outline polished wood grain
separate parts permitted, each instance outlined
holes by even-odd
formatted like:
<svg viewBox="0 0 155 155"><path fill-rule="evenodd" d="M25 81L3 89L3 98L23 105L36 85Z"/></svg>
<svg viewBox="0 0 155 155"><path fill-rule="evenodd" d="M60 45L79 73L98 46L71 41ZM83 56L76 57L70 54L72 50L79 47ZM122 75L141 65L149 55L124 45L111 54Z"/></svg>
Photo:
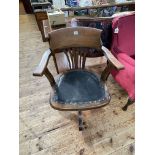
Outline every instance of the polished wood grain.
<svg viewBox="0 0 155 155"><path fill-rule="evenodd" d="M42 20L47 20L48 19L47 12L46 11L38 10L37 12L37 10L34 12L37 23L40 31L42 31Z"/></svg>
<svg viewBox="0 0 155 155"><path fill-rule="evenodd" d="M64 111L78 111L83 110L81 111L96 109L106 106L108 104L109 104L110 101L106 102L102 103L104 102L100 102L96 103L92 102L92 104L88 104L90 103L83 105L85 106L74 105L74 106L67 104L62 104L55 102L52 101L50 105L51 105L51 107L57 110Z"/></svg>
<svg viewBox="0 0 155 155"><path fill-rule="evenodd" d="M104 22L102 21L109 23L111 23L113 18L115 17L92 17L94 18L90 17L82 17L84 16L79 17L77 16L76 18L77 22L97 22L95 21L100 22ZM48 41L49 37L49 33L53 30L55 30L51 28L50 24L48 19L45 20L42 20L42 24L43 28L42 33L44 39L42 40L44 41Z"/></svg>
<svg viewBox="0 0 155 155"><path fill-rule="evenodd" d="M46 50L42 57L40 62L38 66L36 68L33 73L34 76L42 76L43 75L45 70L47 67L47 65L51 55L52 55L52 53L50 49L49 49L47 50Z"/></svg>
<svg viewBox="0 0 155 155"><path fill-rule="evenodd" d="M51 95L51 98L50 103L52 107L58 110L86 110L90 109L97 108L104 106L110 102L110 98L106 94L108 94L108 91L104 82L106 81L109 75L112 68L112 67L117 69L118 70L123 69L123 65L114 57L108 49L103 46L101 47L101 43L102 45L100 38L101 32L102 31L95 28L85 27L78 27L74 28L64 28L50 32L49 35L50 50L47 50L44 54L40 62L40 63L36 69L33 74L35 76L42 76L44 73L45 75L49 81L53 91L56 91L56 84L52 74L51 74L47 68L47 66L49 59L52 54L54 62L57 65L56 54L59 53L64 53L66 57L67 62L68 60L69 69L85 69L85 65L88 53L89 54L94 49L102 50L103 54L106 56L108 64L104 71L101 74L101 78L103 86L107 92L106 91L105 96L106 99L102 101L98 101L98 106L96 102L96 101L89 103L84 106L79 105L79 104L75 105L69 104L64 104L56 103L53 99L53 95ZM58 65L57 67L56 65L57 71L58 69ZM61 75L60 73L59 76Z"/></svg>
<svg viewBox="0 0 155 155"><path fill-rule="evenodd" d="M70 68L68 60L68 54L63 52L59 53L55 53L57 54L53 55L53 61L54 61L57 73L59 73L63 72L68 69ZM93 66L93 68L98 67L99 67L98 70L101 70L101 68L103 68L102 71L104 69L103 64L104 66L105 62L104 58L101 57L101 55L103 55L101 51L99 53L100 53L100 57L95 57L98 56L98 53L92 53L94 54L90 53L87 53L87 59L86 64L88 64L90 70L90 66ZM49 24L49 21L47 20L43 20L44 34L43 33L45 40L45 41L49 41L49 32L53 31L52 30ZM94 60L92 63L92 59Z"/></svg>
<svg viewBox="0 0 155 155"><path fill-rule="evenodd" d="M107 59L107 65L103 72L101 74L101 78L103 81L107 81L108 78L111 72L111 70L116 69L116 70L120 70L124 69L123 63L122 65L113 55L106 47L102 46L102 50L104 54Z"/></svg>
<svg viewBox="0 0 155 155"><path fill-rule="evenodd" d="M114 56L106 47L102 46L102 51L103 49L104 54L109 62L115 69L119 70L124 69L123 63L122 65Z"/></svg>
<svg viewBox="0 0 155 155"><path fill-rule="evenodd" d="M58 50L60 49L74 47L84 47L100 49L101 46L100 41L101 30L95 28L81 27L72 28L74 27L69 27L67 28L63 28L56 30L53 31L49 33L50 42L50 46L52 50ZM58 51L54 51L56 52Z"/></svg>

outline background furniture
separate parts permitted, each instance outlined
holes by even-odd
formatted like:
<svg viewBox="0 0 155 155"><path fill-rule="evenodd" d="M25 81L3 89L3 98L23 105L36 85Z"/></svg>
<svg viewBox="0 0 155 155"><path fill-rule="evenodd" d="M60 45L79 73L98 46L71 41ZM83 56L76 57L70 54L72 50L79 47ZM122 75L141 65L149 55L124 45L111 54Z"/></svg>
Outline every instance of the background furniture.
<svg viewBox="0 0 155 155"><path fill-rule="evenodd" d="M42 31L42 21L48 19L47 12L45 10L37 9L35 10L34 11L35 16L38 26L39 30Z"/></svg>
<svg viewBox="0 0 155 155"><path fill-rule="evenodd" d="M53 29L58 29L56 28L64 27L66 26L64 20L65 20L64 18L64 14L60 14L62 15L58 17L58 16L54 14L54 17L52 13L49 13L48 15L47 11L41 10L39 9L38 11L38 9L33 12L35 12L35 16L39 29L41 32L43 42L49 41L48 40L48 33L49 32ZM50 20L50 18L52 23L52 19L54 22L54 19L58 21L53 23L55 24L53 25L51 25ZM61 24L62 25L57 25L57 24ZM51 16L52 14L52 18ZM62 22L61 20L62 18ZM48 31L47 33L47 29ZM46 34L45 32L46 31Z"/></svg>
<svg viewBox="0 0 155 155"><path fill-rule="evenodd" d="M135 15L136 14L132 13L128 15L119 16L114 18L112 22L113 35L113 39L112 46L111 50L114 55L125 67L125 69L121 71L111 71L111 73L114 78L120 85L120 86L126 90L129 96L128 102L127 103L125 107L123 107L123 110L127 110L128 105L132 104L134 102L135 96Z"/></svg>
<svg viewBox="0 0 155 155"><path fill-rule="evenodd" d="M124 10L123 8L127 8L129 10L134 10L135 4L135 2L127 2L123 3L117 3L107 4L96 6L92 6L86 10L98 10L96 16L101 16L105 16L105 15L104 13L100 14L105 9L112 8L110 7L120 8L121 11L125 11ZM48 19L47 13L48 15L48 11L51 17L53 16L55 18L50 21L54 22L52 21L59 18L60 17L61 19L61 15L57 18L56 16L56 19L52 14L53 11L50 9L35 9L34 11L36 19L39 29L40 30L42 35L43 41L47 41L48 40L44 38L43 28L42 21ZM63 21L62 23L58 21L59 22L57 23L62 25L52 24L49 25L59 28L64 27L66 23L66 26L71 25L67 23L71 20L69 18L65 18L65 24L64 23L64 14L63 17ZM65 12L68 11L66 10L75 12L77 11L84 10L88 7L82 7L76 8L78 7L73 7L71 8L62 8L60 9ZM100 24L102 20L107 21L112 19L112 17L105 17L108 19L106 19L103 17L100 19L98 17L94 17L94 20L96 20L96 23L98 23L96 28L100 28L101 30L101 26L99 26L99 22ZM104 37L104 39L108 37L109 36L108 33L110 33L110 25L105 24L107 25L106 31L104 31L104 35L108 36L106 37ZM106 44L109 44L109 45L104 45L107 47L111 46L108 41ZM92 14L88 11L87 15L89 15L91 16ZM106 15L107 16L111 15L114 13L109 13L111 14ZM93 18L91 19L88 17L89 18L88 20L92 20ZM85 21L82 21L86 23L87 18ZM84 18L82 17L76 17L78 18ZM104 40L103 42L104 44L106 42ZM93 24L95 23L93 20ZM94 14L93 16L95 16ZM78 19L80 20L82 19ZM55 21L54 23L56 23ZM92 25L91 27L93 27ZM65 14L66 16L66 13ZM109 39L110 41L110 38Z"/></svg>
<svg viewBox="0 0 155 155"><path fill-rule="evenodd" d="M82 111L101 107L107 105L110 101L110 96L107 89L106 84L106 80L109 73L111 69L115 69L120 70L124 68L122 64L114 57L108 49L102 46L100 36L102 31L94 28L78 27L80 28L63 28L53 31L49 33L49 37L50 49L45 52L38 66L33 73L34 76L40 76L45 75L49 81L52 88L50 99L50 104L54 109L66 111L78 111L79 126L79 130L84 130L84 125L82 117ZM87 54L91 53L94 49L102 51L106 57L108 62L106 68L100 76L97 75L92 72L85 70L85 63L87 58ZM53 56L53 60L56 61L56 56L55 58L56 53L64 53L68 62L69 68L67 72L66 71L54 78L50 72L47 67L50 57Z"/></svg>
<svg viewBox="0 0 155 155"><path fill-rule="evenodd" d="M40 29L42 36L44 42L45 40L45 39L43 35L43 30L42 32L43 28L42 21L48 19L47 12L49 9L51 12L52 7L53 9L52 4L53 4L52 0L41 0L43 1L35 0L31 0L31 5L33 9L33 11L35 15L36 20L38 25L39 31Z"/></svg>
<svg viewBox="0 0 155 155"><path fill-rule="evenodd" d="M32 6L31 5L30 0L21 0L24 6L25 10L27 14L32 14L33 12Z"/></svg>
<svg viewBox="0 0 155 155"><path fill-rule="evenodd" d="M57 10L59 11L47 12L47 14L49 22L52 27L57 26L61 26L59 25L65 26L66 25L65 20L65 16L64 12L61 11L61 10Z"/></svg>
<svg viewBox="0 0 155 155"><path fill-rule="evenodd" d="M31 5L33 9L33 11L36 9L44 9L51 8L53 3L52 0L31 0Z"/></svg>
<svg viewBox="0 0 155 155"><path fill-rule="evenodd" d="M38 9L47 9L52 7L52 3L47 1L43 2L39 2L35 1L37 2L31 0L31 5L33 9L33 10Z"/></svg>
<svg viewBox="0 0 155 155"><path fill-rule="evenodd" d="M103 10L104 9L112 7L120 7L120 10L123 11L131 11L135 10L135 2L131 1L127 2L119 3L109 3L101 5L97 5L84 7L73 7L61 8L62 11L68 11L68 15L69 13L69 11L74 11L87 10L88 15L89 14L89 10L94 9L99 11L99 12Z"/></svg>
<svg viewBox="0 0 155 155"><path fill-rule="evenodd" d="M93 18L89 17L78 17L76 18L77 26L93 27L99 29L103 30L102 31L101 36L102 42L105 47L109 49L111 48L112 38L112 23L113 17L97 17Z"/></svg>

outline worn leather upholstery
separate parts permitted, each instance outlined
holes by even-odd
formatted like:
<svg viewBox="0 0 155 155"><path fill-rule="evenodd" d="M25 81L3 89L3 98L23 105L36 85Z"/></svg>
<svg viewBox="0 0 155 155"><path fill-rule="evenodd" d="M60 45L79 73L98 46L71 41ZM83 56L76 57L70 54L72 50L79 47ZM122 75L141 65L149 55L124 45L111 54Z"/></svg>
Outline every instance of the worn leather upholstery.
<svg viewBox="0 0 155 155"><path fill-rule="evenodd" d="M107 94L105 93L105 89L101 82L99 77L93 73L85 70L71 70L61 75L57 80L57 86L54 97L54 101L64 104L81 104L79 103L85 104L83 103L89 104L89 102L100 101L107 100Z"/></svg>

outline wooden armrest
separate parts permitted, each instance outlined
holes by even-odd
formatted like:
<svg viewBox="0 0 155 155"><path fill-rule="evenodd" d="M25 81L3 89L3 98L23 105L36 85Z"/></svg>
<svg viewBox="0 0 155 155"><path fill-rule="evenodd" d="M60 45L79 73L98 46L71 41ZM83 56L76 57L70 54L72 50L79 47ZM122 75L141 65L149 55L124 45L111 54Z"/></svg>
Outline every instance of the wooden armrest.
<svg viewBox="0 0 155 155"><path fill-rule="evenodd" d="M42 76L43 75L45 70L46 70L49 59L52 54L51 50L49 49L46 51L45 52L43 55L41 60L39 64L36 68L33 73L33 76Z"/></svg>
<svg viewBox="0 0 155 155"><path fill-rule="evenodd" d="M123 63L122 65L113 55L106 47L102 46L102 50L103 50L105 56L112 66L118 70L124 69Z"/></svg>
<svg viewBox="0 0 155 155"><path fill-rule="evenodd" d="M50 24L48 20L44 20L42 21L43 29L43 34L45 38L45 39L49 39L49 37L48 33L52 31Z"/></svg>

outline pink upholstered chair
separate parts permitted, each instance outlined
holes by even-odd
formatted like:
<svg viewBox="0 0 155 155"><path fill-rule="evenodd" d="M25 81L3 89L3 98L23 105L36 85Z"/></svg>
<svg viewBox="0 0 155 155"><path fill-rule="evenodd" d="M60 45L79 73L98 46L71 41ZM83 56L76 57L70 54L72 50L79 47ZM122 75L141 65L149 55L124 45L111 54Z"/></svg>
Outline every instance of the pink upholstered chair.
<svg viewBox="0 0 155 155"><path fill-rule="evenodd" d="M112 34L113 38L111 51L116 58L124 65L125 69L120 71L112 70L111 73L114 78L119 84L119 85L127 91L129 97L128 100L127 104L121 109L126 110L127 110L128 105L132 104L134 102L135 98L135 15L133 12L132 14L121 16L115 17L112 22L112 30L113 30Z"/></svg>

